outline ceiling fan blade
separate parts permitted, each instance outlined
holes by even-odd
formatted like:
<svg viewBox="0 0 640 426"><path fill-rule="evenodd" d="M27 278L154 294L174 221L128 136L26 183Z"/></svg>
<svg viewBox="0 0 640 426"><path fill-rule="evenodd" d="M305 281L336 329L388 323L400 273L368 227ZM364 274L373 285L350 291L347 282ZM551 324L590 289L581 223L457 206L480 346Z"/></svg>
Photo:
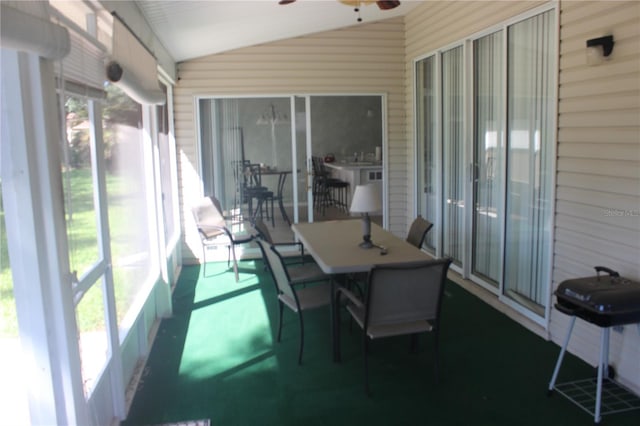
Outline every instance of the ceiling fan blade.
<svg viewBox="0 0 640 426"><path fill-rule="evenodd" d="M396 8L400 5L400 1L396 0L382 0L380 1L376 1L376 3L381 10L388 10ZM374 2L367 0L357 1L349 0L351 1L339 0L343 3L357 7L362 3L366 4ZM280 5L285 5L290 4L295 2L297 0L279 0L278 3Z"/></svg>
<svg viewBox="0 0 640 426"><path fill-rule="evenodd" d="M376 1L376 3L381 10L388 10L393 9L399 6L400 5L400 1L394 0L388 0L384 1Z"/></svg>

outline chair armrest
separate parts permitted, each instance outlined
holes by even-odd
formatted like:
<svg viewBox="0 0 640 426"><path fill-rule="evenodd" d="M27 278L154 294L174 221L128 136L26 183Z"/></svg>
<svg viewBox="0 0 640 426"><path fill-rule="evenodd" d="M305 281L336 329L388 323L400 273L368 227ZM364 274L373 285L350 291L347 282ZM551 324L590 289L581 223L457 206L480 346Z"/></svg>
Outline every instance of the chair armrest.
<svg viewBox="0 0 640 426"><path fill-rule="evenodd" d="M284 246L282 247L291 246L301 246L301 243L299 242L292 241L290 242L276 242L271 245L278 247Z"/></svg>
<svg viewBox="0 0 640 426"><path fill-rule="evenodd" d="M280 247L293 247L298 246L300 251L301 252L297 255L293 256L287 256L286 259L297 258L299 258L301 263L305 263L304 255L304 247L302 243L300 242L292 241L290 242L281 242L273 243L273 246L277 248Z"/></svg>
<svg viewBox="0 0 640 426"><path fill-rule="evenodd" d="M228 231L225 226L209 225L202 226L198 226L199 233L204 240L208 240L219 236L226 233L228 237L229 235ZM210 232L212 231L218 231L216 232Z"/></svg>
<svg viewBox="0 0 640 426"><path fill-rule="evenodd" d="M332 278L327 275L314 263L309 263L307 264L300 264L296 266L287 267L291 285L294 286L303 286L310 283L324 281L328 281Z"/></svg>
<svg viewBox="0 0 640 426"><path fill-rule="evenodd" d="M364 308L364 304L354 293L347 289L343 287L339 287L336 292L336 297L338 301L341 292L345 297L352 303L357 307L360 308Z"/></svg>
<svg viewBox="0 0 640 426"><path fill-rule="evenodd" d="M252 234L241 235L236 238L226 226L210 225L200 226L199 225L198 230L201 236L207 241L220 236L224 234L228 238L231 243L235 244L239 244L251 242L254 238ZM214 235L207 235L205 229L219 231Z"/></svg>

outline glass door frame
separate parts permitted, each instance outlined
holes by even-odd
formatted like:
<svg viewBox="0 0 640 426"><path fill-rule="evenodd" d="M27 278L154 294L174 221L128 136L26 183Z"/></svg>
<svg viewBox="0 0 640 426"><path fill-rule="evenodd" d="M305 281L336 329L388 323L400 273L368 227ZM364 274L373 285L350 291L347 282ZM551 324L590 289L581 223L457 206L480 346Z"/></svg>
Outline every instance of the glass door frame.
<svg viewBox="0 0 640 426"><path fill-rule="evenodd" d="M464 204L473 208L474 204L473 184L475 155L474 137L475 117L474 108L469 96L473 94L473 42L488 34L501 30L506 33L511 26L547 12L553 12L555 16L555 39L557 44L559 29L558 25L559 7L554 4L543 5L465 38L464 40L445 46L413 59L414 108L414 147L417 153L415 161L416 200L422 201L418 192L424 183L420 175L424 146L420 146L418 127L419 123L417 103L420 95L417 67L420 62L433 57L433 64L436 75L436 101L435 118L438 128L432 154L436 156L437 175L434 183L438 190L436 214L434 228L439 234L434 236L435 248L430 252L437 257L443 256L442 214L443 208L443 164L442 131L439 129L442 125L441 105L442 101L441 80L441 55L453 47L463 45L463 58L465 108L465 122L470 124L464 129L465 145L463 152L465 166L462 171L464 178ZM499 219L502 236L499 249L502 260L498 286L494 285L471 271L472 248L470 237L474 231L473 227L472 210L467 209L463 223L465 242L461 267L452 264L451 269L461 274L462 278L469 279L498 297L498 300L534 322L546 328L550 320L552 277L552 266L544 272L547 282L544 299L545 303L543 316L538 314L512 299L505 292L507 287L504 282L504 268L506 232L506 217ZM551 170L550 198L555 201L555 180L557 141L557 133L548 147L553 153L549 166ZM505 74L504 85L505 103L503 107L506 116L508 95L507 86L507 49L508 37L503 38L503 65ZM552 84L557 88L558 75L557 62L560 48L555 44ZM554 119L551 128L557 130L557 90L548 114ZM502 185L502 193L501 208L506 216L506 181ZM552 245L546 255L548 263L552 265L553 252ZM421 205L414 203L415 214L421 214ZM553 234L554 211L551 211L550 228ZM505 173L508 166L505 161L500 172ZM507 118L502 125L506 137Z"/></svg>

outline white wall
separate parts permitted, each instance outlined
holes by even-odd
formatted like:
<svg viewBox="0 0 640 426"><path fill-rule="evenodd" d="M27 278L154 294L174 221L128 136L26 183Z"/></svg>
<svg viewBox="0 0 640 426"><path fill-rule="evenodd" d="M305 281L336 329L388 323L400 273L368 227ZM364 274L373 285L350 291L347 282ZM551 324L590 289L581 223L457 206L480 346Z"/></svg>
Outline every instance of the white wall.
<svg viewBox="0 0 640 426"><path fill-rule="evenodd" d="M560 56L556 219L553 273L554 288L565 279L594 275L594 265L607 266L634 280L640 280L640 1L615 2L582 2L562 1L561 6L561 33ZM616 368L622 381L640 392L640 328L634 325L625 327L622 333L612 332L610 361ZM569 349L592 364L597 364L600 328L578 320ZM598 66L586 65L585 40L613 33L615 44L610 60ZM550 330L553 341L562 342L569 318L554 310L551 316Z"/></svg>

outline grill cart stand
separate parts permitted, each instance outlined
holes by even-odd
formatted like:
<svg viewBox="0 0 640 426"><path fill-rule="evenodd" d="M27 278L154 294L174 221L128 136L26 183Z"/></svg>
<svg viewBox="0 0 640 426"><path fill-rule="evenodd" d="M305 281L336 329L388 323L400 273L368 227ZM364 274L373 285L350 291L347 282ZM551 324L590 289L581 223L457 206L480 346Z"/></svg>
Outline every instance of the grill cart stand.
<svg viewBox="0 0 640 426"><path fill-rule="evenodd" d="M632 301L630 306L617 307L615 302L625 304L619 300L629 301L639 294L640 284L620 278L616 272L603 267L596 267L596 272L606 271L611 275L606 278L594 277L566 281L560 284L556 293L558 302L555 306L559 311L571 316L569 327L548 388L549 395L556 391L593 416L596 424L600 422L602 415L640 409L640 398L628 389L613 380L614 376L613 368L609 366L609 345L610 331L612 326L634 323L640 321L640 305ZM592 378L557 384L556 381L577 317L601 327L600 349L596 380ZM615 293L612 298L610 294L602 296L606 292ZM608 299L606 303L601 303L603 299ZM595 392L595 402L593 397Z"/></svg>

